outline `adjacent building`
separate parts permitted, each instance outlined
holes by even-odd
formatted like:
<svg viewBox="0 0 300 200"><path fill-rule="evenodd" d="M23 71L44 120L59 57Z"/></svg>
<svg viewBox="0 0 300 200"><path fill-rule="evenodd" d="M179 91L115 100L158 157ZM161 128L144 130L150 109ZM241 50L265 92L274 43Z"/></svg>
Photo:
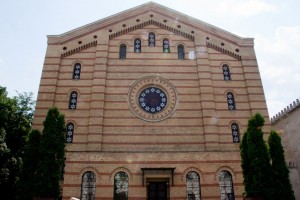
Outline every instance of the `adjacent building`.
<svg viewBox="0 0 300 200"><path fill-rule="evenodd" d="M300 167L299 169L300 163L300 145L299 147L300 141L300 100L298 99L292 103L277 114L271 118L271 127L275 130L280 133L281 137L282 144L284 148L286 162L289 168L290 174L290 180L297 200L300 200Z"/></svg>
<svg viewBox="0 0 300 200"><path fill-rule="evenodd" d="M47 50L40 85L34 119L34 127L42 130L45 117L49 107L55 106L65 115L67 131L66 136L67 145L63 186L63 200L75 197L83 200L90 199L129 199L150 200L183 199L208 200L241 199L244 191L239 146L242 134L246 129L248 119L257 112L261 113L268 121L269 117L254 48L253 38L243 38L194 18L155 3L150 2L89 24L60 35L49 35ZM265 132L269 131L269 123Z"/></svg>

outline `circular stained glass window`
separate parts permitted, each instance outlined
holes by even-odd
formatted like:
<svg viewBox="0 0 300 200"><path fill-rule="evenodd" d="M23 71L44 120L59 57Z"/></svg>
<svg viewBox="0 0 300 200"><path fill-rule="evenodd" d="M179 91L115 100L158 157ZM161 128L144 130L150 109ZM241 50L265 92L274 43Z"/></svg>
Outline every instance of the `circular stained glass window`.
<svg viewBox="0 0 300 200"><path fill-rule="evenodd" d="M157 76L148 76L140 79L134 82L132 86L130 87L128 95L128 103L133 113L138 117L146 121L155 122L164 120L171 116L175 111L177 103L177 93L175 88L172 83L165 79L161 77Z"/></svg>
<svg viewBox="0 0 300 200"><path fill-rule="evenodd" d="M156 113L160 112L166 107L167 103L167 97L164 91L156 87L150 87L146 88L142 91L141 92L138 99L139 103L139 104L143 110L149 113Z"/></svg>

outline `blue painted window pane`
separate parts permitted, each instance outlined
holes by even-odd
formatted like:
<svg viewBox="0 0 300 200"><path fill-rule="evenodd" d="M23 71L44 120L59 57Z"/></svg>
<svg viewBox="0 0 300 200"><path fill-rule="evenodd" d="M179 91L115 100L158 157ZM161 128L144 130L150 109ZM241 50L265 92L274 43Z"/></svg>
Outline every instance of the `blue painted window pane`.
<svg viewBox="0 0 300 200"><path fill-rule="evenodd" d="M222 66L224 79L224 80L228 81L226 80L231 80L230 70L228 65L226 64L225 64Z"/></svg>
<svg viewBox="0 0 300 200"><path fill-rule="evenodd" d="M180 59L184 60L185 56L184 47L183 45L178 45L177 49L178 53L178 59Z"/></svg>
<svg viewBox="0 0 300 200"><path fill-rule="evenodd" d="M138 38L134 40L134 52L136 53L140 53L141 51L141 39Z"/></svg>
<svg viewBox="0 0 300 200"><path fill-rule="evenodd" d="M121 59L126 59L126 45L125 44L121 44L120 46L119 57Z"/></svg>
<svg viewBox="0 0 300 200"><path fill-rule="evenodd" d="M73 73L73 79L77 80L80 79L81 67L82 66L78 63L77 62L74 66Z"/></svg>
<svg viewBox="0 0 300 200"><path fill-rule="evenodd" d="M73 142L74 128L74 124L70 122L70 124L69 122L66 126L67 131L66 136L66 141L67 143L71 143Z"/></svg>
<svg viewBox="0 0 300 200"><path fill-rule="evenodd" d="M148 44L150 47L154 47L155 45L155 34L153 33L149 33L148 40Z"/></svg>
<svg viewBox="0 0 300 200"><path fill-rule="evenodd" d="M168 39L164 39L163 42L163 52L166 53L170 53L170 43Z"/></svg>
<svg viewBox="0 0 300 200"><path fill-rule="evenodd" d="M69 109L76 109L77 105L77 97L78 95L76 91L72 91L70 95L69 105Z"/></svg>
<svg viewBox="0 0 300 200"><path fill-rule="evenodd" d="M227 95L228 109L231 110L235 110L236 108L235 103L234 96L232 92L228 92Z"/></svg>
<svg viewBox="0 0 300 200"><path fill-rule="evenodd" d="M237 123L232 123L231 126L233 141L235 143L239 143L240 141L239 127Z"/></svg>

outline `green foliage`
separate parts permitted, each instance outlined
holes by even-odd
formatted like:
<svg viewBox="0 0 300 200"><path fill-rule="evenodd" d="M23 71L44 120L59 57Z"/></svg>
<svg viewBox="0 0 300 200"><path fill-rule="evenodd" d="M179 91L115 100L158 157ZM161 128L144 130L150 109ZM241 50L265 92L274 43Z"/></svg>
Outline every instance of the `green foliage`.
<svg viewBox="0 0 300 200"><path fill-rule="evenodd" d="M65 138L65 133L66 129L65 124L64 115L60 114L57 108L50 108L45 119L44 124L43 134L41 138L39 149L39 156L40 160L34 180L35 185L34 188L34 195L38 197L58 198L60 192L60 188L59 183L61 176L61 168L63 165L64 158Z"/></svg>
<svg viewBox="0 0 300 200"><path fill-rule="evenodd" d="M41 137L41 133L37 130L34 130L30 133L28 142L26 146L25 151L23 162L23 166L22 171L18 185L18 199L21 200L32 200L33 198L34 177L40 160L39 155L39 150Z"/></svg>
<svg viewBox="0 0 300 200"><path fill-rule="evenodd" d="M0 128L0 185L2 185L6 183L8 181L9 173L8 165L9 161L9 155L10 151L7 147L5 140L5 132L3 128Z"/></svg>
<svg viewBox="0 0 300 200"><path fill-rule="evenodd" d="M248 151L247 138L248 134L249 133L245 132L242 139L240 146L241 160L241 166L243 171L244 183L245 191L249 191L249 187L250 171L250 161L248 155Z"/></svg>
<svg viewBox="0 0 300 200"><path fill-rule="evenodd" d="M248 125L247 130L244 136L240 147L241 151L242 165L244 180L246 196L251 197L264 197L264 199L272 199L271 194L273 193L272 184L272 173L268 151L266 144L263 138L262 126L264 125L264 119L260 114L256 114L248 120Z"/></svg>
<svg viewBox="0 0 300 200"><path fill-rule="evenodd" d="M268 141L269 146L269 150L272 162L272 167L274 174L274 185L275 193L274 198L275 196L277 200L295 200L295 198L289 178L289 171L287 167L285 162L284 151L281 143L281 139L279 135L274 131L271 131Z"/></svg>
<svg viewBox="0 0 300 200"><path fill-rule="evenodd" d="M17 181L19 180L20 173L22 165L22 160L24 153L24 147L26 143L27 138L31 128L31 122L33 114L34 101L32 99L32 93L28 93L20 94L16 97L11 98L7 96L6 88L0 86L0 133L1 137L0 141L1 145L0 154L1 158L0 169L0 188L1 198L6 199L14 200L15 198Z"/></svg>

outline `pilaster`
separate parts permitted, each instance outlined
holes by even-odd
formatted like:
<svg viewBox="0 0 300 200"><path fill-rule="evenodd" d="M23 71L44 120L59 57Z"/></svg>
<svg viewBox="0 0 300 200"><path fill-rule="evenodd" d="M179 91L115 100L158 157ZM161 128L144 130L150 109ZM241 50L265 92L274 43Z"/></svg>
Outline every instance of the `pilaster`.
<svg viewBox="0 0 300 200"><path fill-rule="evenodd" d="M209 60L209 57L205 40L205 36L198 35L195 39L196 56L197 62L199 82L200 96L202 108L202 112L204 128L205 142L205 147L207 151L215 150L219 150L219 138L218 133L217 120L215 120L216 116L214 92L212 82L212 77Z"/></svg>
<svg viewBox="0 0 300 200"><path fill-rule="evenodd" d="M97 45L95 55L95 64L93 78L91 99L90 114L88 140L87 151L101 151L102 147L103 122L104 110L105 89L106 85L106 79L108 55L108 42L109 42L107 33L98 32L101 36L97 42Z"/></svg>

